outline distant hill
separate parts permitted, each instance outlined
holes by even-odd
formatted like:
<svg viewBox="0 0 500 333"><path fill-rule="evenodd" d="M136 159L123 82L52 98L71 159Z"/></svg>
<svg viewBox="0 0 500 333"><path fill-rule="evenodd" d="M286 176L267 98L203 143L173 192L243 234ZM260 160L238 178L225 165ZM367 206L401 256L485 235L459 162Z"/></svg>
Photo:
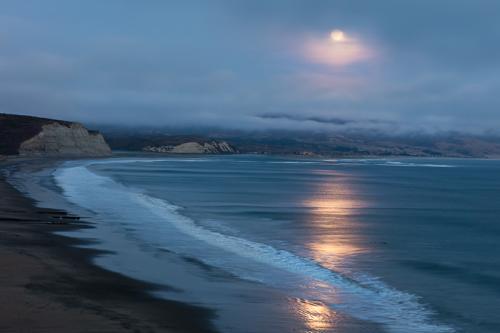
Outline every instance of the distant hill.
<svg viewBox="0 0 500 333"><path fill-rule="evenodd" d="M5 114L0 113L0 155L46 156L74 156L78 157L89 156L105 156L111 154L111 150L101 134L98 132L88 130L81 124L72 122L28 116Z"/></svg>
<svg viewBox="0 0 500 333"><path fill-rule="evenodd" d="M159 133L132 133L119 131L119 133L113 132L108 132L106 136L107 140L112 148L116 150L141 151L159 153L182 154L235 154L239 151L232 145L224 140L220 140L200 135L166 135Z"/></svg>
<svg viewBox="0 0 500 333"><path fill-rule="evenodd" d="M298 133L264 134L227 138L227 140L237 147L241 152L270 153L309 155L317 155L345 157L353 157L360 156L367 157L392 156L425 157L477 157L485 158L500 157L500 138L496 137L478 136L460 134L422 135L403 135L395 136L366 134L361 132L353 133L331 134L312 134Z"/></svg>
<svg viewBox="0 0 500 333"><path fill-rule="evenodd" d="M315 133L295 131L256 131L252 132L215 130L199 131L191 135L179 135L180 130L162 129L121 130L115 129L102 129L112 149L136 151L147 150L151 147L172 147L189 142L196 142L202 144L209 142L225 142L240 153L275 154L314 156L331 156L342 157L371 156L375 157L384 156L446 157L500 157L500 138L496 136L479 136L456 133L450 133L435 135L403 135L393 136L376 133L366 133L362 131L343 133Z"/></svg>

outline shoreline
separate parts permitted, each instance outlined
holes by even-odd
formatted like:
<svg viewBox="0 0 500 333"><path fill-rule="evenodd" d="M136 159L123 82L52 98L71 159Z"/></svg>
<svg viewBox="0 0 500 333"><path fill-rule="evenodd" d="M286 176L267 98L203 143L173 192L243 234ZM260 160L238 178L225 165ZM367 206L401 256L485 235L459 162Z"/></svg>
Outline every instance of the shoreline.
<svg viewBox="0 0 500 333"><path fill-rule="evenodd" d="M0 203L0 263L5 268L5 272L0 272L0 292L16 302L13 311L10 306L0 304L0 332L204 332L213 332L215 326L230 331L239 331L241 326L240 318L235 320L230 308L210 301L219 295L234 296L226 293L226 280L223 288L199 280L187 279L185 283L180 283L186 275L184 270L191 257L180 258L180 265L173 262L165 265L167 256L162 253L150 260L148 256L136 256L126 242L114 242L120 246L106 246L110 240L116 240L106 227L111 224L97 221L115 222L120 225L128 221L143 218L134 215L135 208L123 216L112 208L128 202L127 198L117 195L116 206L112 201L107 203L105 197L116 198L100 186L90 186L91 191L83 192L84 197L97 197L97 202L106 201L104 205L87 206L85 201L71 200L72 191L65 192L69 197L61 198L59 186L66 188L85 189L92 178L84 173L71 173L65 181L53 181L50 175L60 167L59 163L70 161L67 166L86 164L85 160L15 158L6 163L0 163L0 174L5 171L7 181L0 179L0 196L9 199ZM378 331L378 322L362 321L356 316L339 315L346 331L369 328ZM251 311L253 297L267 288L248 286L244 290L239 283L237 297L249 297L244 313L250 313L249 319L255 316L256 311ZM276 314L287 316L286 328L292 330L301 325L308 327L308 321L294 312L276 310ZM274 301L267 310L283 309L282 303L288 305L293 293L266 299ZM194 285L197 296L210 289L208 302L199 297L184 297L176 291L191 292ZM112 212L117 212L120 217L114 220ZM56 209L45 209L40 207L51 207ZM73 219L77 214L81 219ZM253 309L261 310L261 305ZM261 318L269 318L260 313ZM171 245L177 240L173 237ZM46 223L50 220L57 223Z"/></svg>
<svg viewBox="0 0 500 333"><path fill-rule="evenodd" d="M127 150L118 150L113 152L113 157L122 157L142 155L146 156L178 158L186 157L184 158L215 156L261 156L283 158L301 158L305 160L312 159L336 159L340 160L359 159L375 160L380 159L413 159L417 160L422 159L471 160L500 160L500 155L476 156L430 156L408 155L320 155L309 155L277 153L268 153L250 152L227 154L211 154L207 153L199 154L186 154L172 153L150 152Z"/></svg>
<svg viewBox="0 0 500 333"><path fill-rule="evenodd" d="M120 274L105 270L92 263L92 258L99 255L99 251L78 246L85 245L84 241L54 234L59 231L66 231L93 227L90 221L79 221L64 211L37 207L35 201L20 192L6 180L6 176L2 174L0 180L0 264L2 268L0 275L0 293L5 301L0 304L0 332L126 332L216 332L210 320L216 316L212 310L183 303L155 298L151 293L158 290L157 286L129 278ZM9 159L0 161L0 170L33 161L29 159ZM55 161L43 160L47 163L54 163ZM61 219L68 222L58 223Z"/></svg>

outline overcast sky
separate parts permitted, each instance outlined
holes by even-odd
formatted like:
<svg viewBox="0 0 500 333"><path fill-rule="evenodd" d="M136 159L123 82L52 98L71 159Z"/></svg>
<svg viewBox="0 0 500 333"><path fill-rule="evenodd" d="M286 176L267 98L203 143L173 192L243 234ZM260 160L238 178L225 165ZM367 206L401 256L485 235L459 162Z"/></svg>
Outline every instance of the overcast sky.
<svg viewBox="0 0 500 333"><path fill-rule="evenodd" d="M428 131L455 130L473 132L497 130L500 118L500 1L474 0L324 0L254 0L250 1L128 0L0 0L0 112L45 116L92 123L173 126L220 126L234 128L338 129L347 128L376 128L389 131Z"/></svg>

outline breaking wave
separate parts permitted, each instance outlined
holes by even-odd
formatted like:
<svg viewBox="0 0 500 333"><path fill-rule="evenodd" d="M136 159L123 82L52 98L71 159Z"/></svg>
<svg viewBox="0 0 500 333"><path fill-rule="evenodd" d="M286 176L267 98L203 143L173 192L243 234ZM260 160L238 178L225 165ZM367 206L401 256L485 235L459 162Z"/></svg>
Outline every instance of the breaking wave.
<svg viewBox="0 0 500 333"><path fill-rule="evenodd" d="M354 278L326 268L309 258L298 255L286 249L281 249L265 244L223 233L203 227L184 213L182 208L162 199L152 197L143 191L124 186L110 178L96 174L86 167L92 164L158 161L160 160L138 160L130 159L117 161L110 160L90 162L86 165L65 167L58 170L54 176L65 195L71 202L100 214L122 221L147 240L176 253L196 258L208 264L225 270L241 278L256 281L284 290L291 296L322 302L334 309L359 319L374 322L384 326L388 331L397 333L410 332L427 333L454 332L453 328L432 322L433 312L420 303L416 296L394 289L376 278L366 275L359 274Z"/></svg>

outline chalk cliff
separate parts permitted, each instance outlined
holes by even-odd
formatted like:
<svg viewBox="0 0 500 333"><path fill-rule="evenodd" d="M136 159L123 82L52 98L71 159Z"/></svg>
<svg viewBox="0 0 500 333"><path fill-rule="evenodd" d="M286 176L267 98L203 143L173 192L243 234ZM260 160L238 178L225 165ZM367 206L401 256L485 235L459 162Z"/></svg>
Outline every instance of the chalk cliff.
<svg viewBox="0 0 500 333"><path fill-rule="evenodd" d="M78 123L26 116L0 114L0 155L43 156L50 156L54 157L58 156L79 157L106 156L111 154L111 150L101 134L97 132L87 130L84 126Z"/></svg>
<svg viewBox="0 0 500 333"><path fill-rule="evenodd" d="M181 154L232 154L237 153L237 150L226 142L224 141L212 141L208 142L201 143L197 142L188 142L176 145L150 146L143 147L143 151L154 152L166 153Z"/></svg>

